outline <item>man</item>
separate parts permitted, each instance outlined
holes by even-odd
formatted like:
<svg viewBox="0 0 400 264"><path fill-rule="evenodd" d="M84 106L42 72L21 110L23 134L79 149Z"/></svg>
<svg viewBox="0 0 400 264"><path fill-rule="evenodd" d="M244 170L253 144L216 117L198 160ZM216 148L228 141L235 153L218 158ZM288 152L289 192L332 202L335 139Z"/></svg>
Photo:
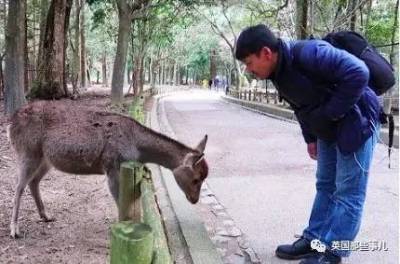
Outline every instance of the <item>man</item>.
<svg viewBox="0 0 400 264"><path fill-rule="evenodd" d="M300 238L292 244L278 246L276 253L277 257L285 259L303 259L300 264L341 263L341 258L349 256L350 251L337 246L355 239L359 230L366 193L368 173L379 128L379 115L381 108L374 92L368 85L369 73L365 63L344 50L337 49L323 40L311 40L292 42L285 42L278 38L263 24L244 29L238 38L236 48L236 57L246 65L247 70L261 79L268 79L272 81L282 98L286 100L294 110L301 127L309 156L317 161L316 184L316 194L308 226ZM314 246L320 246L318 251L311 247L311 240Z"/></svg>

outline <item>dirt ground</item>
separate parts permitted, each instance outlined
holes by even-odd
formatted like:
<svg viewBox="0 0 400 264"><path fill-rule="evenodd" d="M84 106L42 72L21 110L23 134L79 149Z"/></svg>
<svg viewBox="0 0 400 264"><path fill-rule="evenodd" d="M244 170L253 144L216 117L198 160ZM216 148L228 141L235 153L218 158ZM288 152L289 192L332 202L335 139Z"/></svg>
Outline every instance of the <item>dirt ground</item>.
<svg viewBox="0 0 400 264"><path fill-rule="evenodd" d="M91 175L87 176L66 174L52 169L41 182L40 189L48 216L56 218L55 222L47 223L41 222L28 187L23 195L19 215L19 224L21 233L23 237L19 239L12 239L9 235L9 226L12 210L12 204L16 179L16 160L7 140L6 131L7 122L4 112L4 101L0 100L0 264L29 263L71 263L75 264L80 263L108 263L109 239L109 229L111 224L117 220L117 209L109 192L105 175ZM76 100L78 104L104 109L110 109L110 99L105 93L101 94L97 93L86 93L80 98Z"/></svg>

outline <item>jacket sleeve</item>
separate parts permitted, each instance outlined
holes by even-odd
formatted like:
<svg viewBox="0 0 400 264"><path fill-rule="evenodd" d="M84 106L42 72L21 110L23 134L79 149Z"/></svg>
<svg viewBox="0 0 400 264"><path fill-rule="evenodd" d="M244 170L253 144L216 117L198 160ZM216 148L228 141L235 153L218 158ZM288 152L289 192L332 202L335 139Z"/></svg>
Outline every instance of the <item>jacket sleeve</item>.
<svg viewBox="0 0 400 264"><path fill-rule="evenodd" d="M307 144L312 143L317 141L317 137L315 135L314 136L310 130L299 117L297 112L296 111L294 112L299 123L301 128L303 137L305 141Z"/></svg>
<svg viewBox="0 0 400 264"><path fill-rule="evenodd" d="M302 68L311 76L317 76L318 80L333 84L332 95L324 105L321 105L321 112L331 120L337 120L344 116L359 99L362 93L368 85L369 75L369 71L365 63L353 55L343 50L335 48L325 41L315 40L309 40L303 47L299 54L299 58L296 58L298 64Z"/></svg>

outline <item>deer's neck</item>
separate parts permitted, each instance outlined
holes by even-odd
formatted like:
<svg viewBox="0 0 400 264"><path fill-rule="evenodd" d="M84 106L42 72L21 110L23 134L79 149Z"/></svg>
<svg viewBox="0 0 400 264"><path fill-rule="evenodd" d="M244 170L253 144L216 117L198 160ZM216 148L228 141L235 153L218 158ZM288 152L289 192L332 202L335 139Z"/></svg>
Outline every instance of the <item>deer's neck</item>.
<svg viewBox="0 0 400 264"><path fill-rule="evenodd" d="M146 127L141 126L134 132L135 136L134 141L139 154L137 160L142 163L155 163L172 170L176 168L182 164L184 158L188 153L193 152L193 150L178 142L166 136L156 132Z"/></svg>

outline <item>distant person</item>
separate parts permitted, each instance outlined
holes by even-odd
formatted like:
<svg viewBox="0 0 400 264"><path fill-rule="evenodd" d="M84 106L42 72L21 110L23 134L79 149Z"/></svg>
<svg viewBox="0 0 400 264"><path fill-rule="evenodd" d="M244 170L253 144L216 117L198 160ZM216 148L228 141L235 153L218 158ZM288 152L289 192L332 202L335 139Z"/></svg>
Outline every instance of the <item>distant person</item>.
<svg viewBox="0 0 400 264"><path fill-rule="evenodd" d="M300 264L340 264L343 257L349 256L351 250L340 246L355 239L360 227L365 199L370 166L380 127L379 115L381 111L377 96L368 85L369 71L364 62L345 51L335 48L325 41L313 40L286 42L278 38L264 25L257 25L245 29L240 35L236 44L236 58L244 62L247 71L255 74L258 78L271 80L279 92L280 96L291 105L300 124L310 158L317 160L316 185L316 194L308 225L303 231L302 236L292 244L277 246L276 256L286 260L303 259ZM282 201L282 210L288 209ZM300 195L295 192L286 195ZM301 50L297 46L300 42Z"/></svg>
<svg viewBox="0 0 400 264"><path fill-rule="evenodd" d="M209 79L208 84L210 90L211 90L213 82L212 79Z"/></svg>

